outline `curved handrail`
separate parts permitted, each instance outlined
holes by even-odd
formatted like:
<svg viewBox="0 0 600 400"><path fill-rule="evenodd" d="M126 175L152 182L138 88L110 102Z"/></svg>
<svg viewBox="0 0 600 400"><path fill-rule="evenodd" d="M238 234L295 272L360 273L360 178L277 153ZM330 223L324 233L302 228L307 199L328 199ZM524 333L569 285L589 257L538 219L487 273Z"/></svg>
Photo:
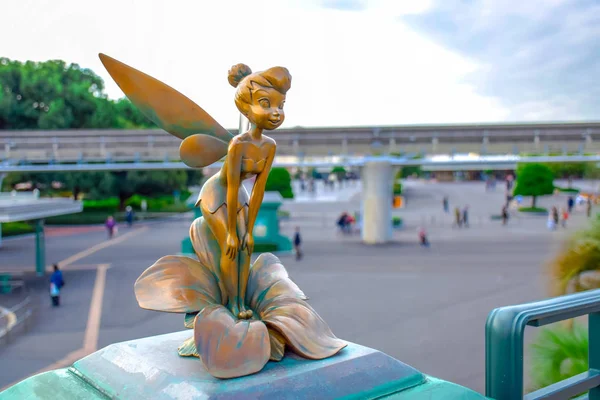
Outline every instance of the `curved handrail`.
<svg viewBox="0 0 600 400"><path fill-rule="evenodd" d="M486 396L499 400L513 400L523 398L523 344L524 330L527 325L538 327L552 323L585 315L589 315L589 371L529 394L526 398L532 400L537 399L566 398L589 390L589 400L600 400L600 328L600 289L524 304L497 308L489 314L486 324Z"/></svg>

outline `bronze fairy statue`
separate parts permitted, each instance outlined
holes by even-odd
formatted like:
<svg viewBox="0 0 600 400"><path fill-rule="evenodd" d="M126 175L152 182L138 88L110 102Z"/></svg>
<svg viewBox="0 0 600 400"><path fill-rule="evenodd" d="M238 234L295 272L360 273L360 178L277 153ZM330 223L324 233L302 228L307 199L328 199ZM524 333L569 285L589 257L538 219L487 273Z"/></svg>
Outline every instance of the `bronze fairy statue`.
<svg viewBox="0 0 600 400"><path fill-rule="evenodd" d="M264 130L274 130L283 123L286 94L291 85L291 76L287 68L277 67L254 73L244 64L234 65L229 72L228 82L236 88L235 104L242 115L250 121L250 128L234 136L191 100L167 85L102 53L101 60L113 78L135 106L162 129L181 139L180 155L183 162L194 169L207 166L224 158L222 169L203 184L196 206L201 208L202 216L194 221L190 229L190 236L198 260L182 256L167 256L160 259L139 277L135 285L136 298L141 307L158 311L185 313L184 326L194 329L194 335L178 349L181 356L199 356L209 373L216 377L229 378L259 372L269 359L277 361L283 357L286 346L300 355L312 359L326 358L339 352L347 344L334 336L328 326L306 302L306 296L289 278L285 269L277 257L267 253L261 254L251 265L251 256L254 248L253 229L264 194L267 178L274 160L276 149L276 141L262 134ZM256 177L251 194L247 193L242 182L251 177Z"/></svg>

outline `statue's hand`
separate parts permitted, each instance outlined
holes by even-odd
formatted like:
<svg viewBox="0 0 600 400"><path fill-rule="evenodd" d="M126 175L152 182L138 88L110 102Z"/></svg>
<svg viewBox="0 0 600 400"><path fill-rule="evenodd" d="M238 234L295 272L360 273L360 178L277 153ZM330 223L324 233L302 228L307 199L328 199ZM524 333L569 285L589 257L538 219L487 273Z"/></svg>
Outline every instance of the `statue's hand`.
<svg viewBox="0 0 600 400"><path fill-rule="evenodd" d="M226 255L232 260L236 258L237 252L239 248L239 241L236 235L227 234L226 245Z"/></svg>
<svg viewBox="0 0 600 400"><path fill-rule="evenodd" d="M251 256L253 252L254 246L254 242L253 235L249 233L246 233L243 240L242 246L242 250L247 249L249 257L250 256Z"/></svg>

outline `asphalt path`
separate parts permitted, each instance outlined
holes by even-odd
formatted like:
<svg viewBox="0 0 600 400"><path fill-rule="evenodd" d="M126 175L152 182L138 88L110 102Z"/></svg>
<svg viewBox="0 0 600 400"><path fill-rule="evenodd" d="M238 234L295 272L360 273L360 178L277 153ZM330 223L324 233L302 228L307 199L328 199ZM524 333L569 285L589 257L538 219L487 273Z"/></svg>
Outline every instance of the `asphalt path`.
<svg viewBox="0 0 600 400"><path fill-rule="evenodd" d="M505 227L489 219L503 193L487 194L481 185L464 184L407 185L407 208L399 212L411 222L395 235L393 243L380 246L363 245L357 236L341 236L335 232L335 221L326 217L357 206L358 192L344 194L345 201L322 204L285 204L292 214L291 220L281 224L288 234L298 224L302 229L305 257L299 262L288 254L281 257L291 276L310 298L310 303L329 324L335 334L343 339L378 349L426 373L484 392L484 328L487 315L493 308L547 297L545 265L560 248L562 242L575 227L553 233L545 230L545 218L526 218ZM121 229L117 237L109 242L104 231L94 230L47 235L47 263L67 261L64 270L66 285L61 296L62 307L51 308L45 280L29 282L39 295L39 307L34 327L0 348L0 389L44 369L66 366L87 353L117 342L182 330L182 315L155 312L139 309L132 287L138 276L161 256L180 252L181 241L188 233L191 217ZM415 230L424 213L440 213L441 197L450 192L450 202L470 202L476 215L487 215L486 222L460 230L427 217L433 247L426 249L418 245ZM0 267L29 269L33 263L34 240L30 237L5 241L0 253ZM580 213L573 218L573 225L585 225L585 217ZM550 198L547 203L562 202L564 198Z"/></svg>

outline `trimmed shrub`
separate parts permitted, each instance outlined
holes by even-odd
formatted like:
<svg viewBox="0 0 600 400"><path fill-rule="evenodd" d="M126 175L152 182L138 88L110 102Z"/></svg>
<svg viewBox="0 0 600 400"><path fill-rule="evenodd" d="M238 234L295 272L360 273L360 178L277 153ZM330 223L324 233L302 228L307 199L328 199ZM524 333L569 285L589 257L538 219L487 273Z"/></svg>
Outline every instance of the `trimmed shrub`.
<svg viewBox="0 0 600 400"><path fill-rule="evenodd" d="M265 191L278 191L283 198L293 198L294 196L291 185L291 176L289 172L286 168L276 167L272 168L267 179Z"/></svg>
<svg viewBox="0 0 600 400"><path fill-rule="evenodd" d="M541 213L546 213L549 211L545 208L539 207L520 207L519 210L521 212Z"/></svg>
<svg viewBox="0 0 600 400"><path fill-rule="evenodd" d="M27 222L9 222L7 223L2 223L1 227L2 231L2 236L5 237L14 236L18 235L31 233L35 232L35 226Z"/></svg>

